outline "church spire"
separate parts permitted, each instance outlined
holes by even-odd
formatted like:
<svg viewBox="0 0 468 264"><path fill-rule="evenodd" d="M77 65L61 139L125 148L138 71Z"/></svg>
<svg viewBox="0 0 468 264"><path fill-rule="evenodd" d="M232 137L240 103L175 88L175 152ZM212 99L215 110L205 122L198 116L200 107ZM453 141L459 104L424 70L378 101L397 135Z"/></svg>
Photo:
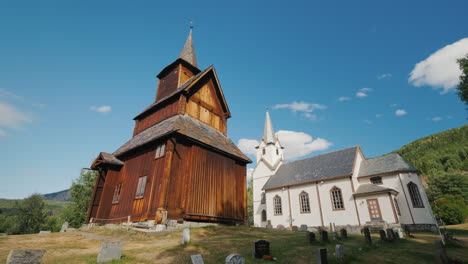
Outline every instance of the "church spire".
<svg viewBox="0 0 468 264"><path fill-rule="evenodd" d="M274 130L272 124L269 113L268 109L267 107L266 116L264 130L263 134L262 139L266 144L271 143L276 143L276 138L274 134Z"/></svg>
<svg viewBox="0 0 468 264"><path fill-rule="evenodd" d="M193 46L192 37L192 31L193 27L194 26L190 25L190 31L184 46L179 56L179 58L180 58L186 61L192 65L198 68L198 66L195 51Z"/></svg>

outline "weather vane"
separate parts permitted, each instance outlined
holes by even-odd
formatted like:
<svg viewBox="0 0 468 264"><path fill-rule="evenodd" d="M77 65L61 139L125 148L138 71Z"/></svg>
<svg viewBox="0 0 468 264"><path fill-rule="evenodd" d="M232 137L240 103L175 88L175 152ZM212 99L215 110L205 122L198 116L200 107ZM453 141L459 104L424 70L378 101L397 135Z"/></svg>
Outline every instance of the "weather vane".
<svg viewBox="0 0 468 264"><path fill-rule="evenodd" d="M190 22L190 27L189 25L190 29L192 29L194 28L193 24L193 21L190 20L189 24Z"/></svg>

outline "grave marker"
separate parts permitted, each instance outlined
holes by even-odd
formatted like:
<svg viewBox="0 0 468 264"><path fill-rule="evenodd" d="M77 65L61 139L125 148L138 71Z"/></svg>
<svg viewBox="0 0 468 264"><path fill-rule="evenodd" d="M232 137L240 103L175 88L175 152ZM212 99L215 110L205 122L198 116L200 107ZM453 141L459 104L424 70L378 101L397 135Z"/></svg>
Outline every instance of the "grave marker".
<svg viewBox="0 0 468 264"><path fill-rule="evenodd" d="M334 240L339 240L340 238L337 232L332 232L333 241Z"/></svg>
<svg viewBox="0 0 468 264"><path fill-rule="evenodd" d="M185 244L190 242L190 229L186 228L183 231L181 244Z"/></svg>
<svg viewBox="0 0 468 264"><path fill-rule="evenodd" d="M320 238L321 242L327 243L328 242L329 242L328 236L328 232L322 229L320 229L319 234L320 234Z"/></svg>
<svg viewBox="0 0 468 264"><path fill-rule="evenodd" d="M388 241L392 241L395 240L395 235L393 231L394 230L390 228L386 230L387 236Z"/></svg>
<svg viewBox="0 0 468 264"><path fill-rule="evenodd" d="M370 235L370 231L368 227L365 227L363 230L365 238L366 244L370 245L372 244L372 240Z"/></svg>
<svg viewBox="0 0 468 264"><path fill-rule="evenodd" d="M37 264L41 263L43 255L45 254L46 250L23 250L18 249L14 250L11 250L7 258L6 264Z"/></svg>
<svg viewBox="0 0 468 264"><path fill-rule="evenodd" d="M245 264L245 258L242 256L238 254L231 254L226 258L225 263L226 264Z"/></svg>
<svg viewBox="0 0 468 264"><path fill-rule="evenodd" d="M297 226L293 226L291 227L292 231L298 231L298 227Z"/></svg>
<svg viewBox="0 0 468 264"><path fill-rule="evenodd" d="M195 255L191 255L191 260L192 264L204 264L204 262L201 254L197 254Z"/></svg>
<svg viewBox="0 0 468 264"><path fill-rule="evenodd" d="M269 247L270 243L268 241L262 240L258 240L253 243L253 251L252 253L254 258L263 258L264 255L270 255L270 251Z"/></svg>
<svg viewBox="0 0 468 264"><path fill-rule="evenodd" d="M68 222L64 222L62 225L60 232L67 232L67 231L69 224Z"/></svg>
<svg viewBox="0 0 468 264"><path fill-rule="evenodd" d="M312 243L316 241L316 238L314 233L312 232L307 231L306 235L307 237L307 241L310 243Z"/></svg>
<svg viewBox="0 0 468 264"><path fill-rule="evenodd" d="M399 230L392 230L394 235L395 240L396 239L400 239L400 237L398 231Z"/></svg>
<svg viewBox="0 0 468 264"><path fill-rule="evenodd" d="M340 259L344 258L344 250L343 246L338 244L338 245L335 246L335 252L336 258Z"/></svg>
<svg viewBox="0 0 468 264"><path fill-rule="evenodd" d="M51 233L51 231L40 231L39 234L47 234Z"/></svg>
<svg viewBox="0 0 468 264"><path fill-rule="evenodd" d="M327 249L325 248L318 248L317 251L317 263L320 264L328 264L327 253Z"/></svg>
<svg viewBox="0 0 468 264"><path fill-rule="evenodd" d="M285 228L283 225L279 224L278 226L277 224L277 229L282 230L286 229Z"/></svg>
<svg viewBox="0 0 468 264"><path fill-rule="evenodd" d="M97 258L97 262L99 263L108 262L114 260L120 260L121 256L122 248L122 242L104 242L106 243L101 243L100 251Z"/></svg>
<svg viewBox="0 0 468 264"><path fill-rule="evenodd" d="M387 241L387 239L386 234L384 230L379 230L380 237L381 241Z"/></svg>
<svg viewBox="0 0 468 264"><path fill-rule="evenodd" d="M307 225L304 225L304 224L300 226L300 230L303 231L308 231L308 229Z"/></svg>
<svg viewBox="0 0 468 264"><path fill-rule="evenodd" d="M343 239L347 239L348 235L347 237L347 230L343 228L343 229L340 230L341 238Z"/></svg>

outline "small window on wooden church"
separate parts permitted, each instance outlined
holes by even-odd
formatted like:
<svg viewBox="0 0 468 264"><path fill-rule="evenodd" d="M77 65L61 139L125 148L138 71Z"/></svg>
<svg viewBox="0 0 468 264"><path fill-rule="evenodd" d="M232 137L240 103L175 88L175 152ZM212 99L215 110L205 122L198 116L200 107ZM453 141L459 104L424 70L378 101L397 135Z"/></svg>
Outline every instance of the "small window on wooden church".
<svg viewBox="0 0 468 264"><path fill-rule="evenodd" d="M308 193L307 193L303 191L299 196L300 202L301 213L309 213L311 212L310 207L309 197Z"/></svg>
<svg viewBox="0 0 468 264"><path fill-rule="evenodd" d="M396 210L398 215L401 216L401 213L397 199L394 197L394 202Z"/></svg>
<svg viewBox="0 0 468 264"><path fill-rule="evenodd" d="M341 189L335 186L335 187L332 188L330 192L331 192L332 202L333 210L342 210L344 209L344 205L343 200L342 193Z"/></svg>
<svg viewBox="0 0 468 264"><path fill-rule="evenodd" d="M156 151L155 158L158 158L164 156L165 152L165 143L161 143L163 144L159 144L156 148Z"/></svg>
<svg viewBox="0 0 468 264"><path fill-rule="evenodd" d="M261 216L261 220L262 222L266 222L267 220L267 215L265 210L262 210Z"/></svg>
<svg viewBox="0 0 468 264"><path fill-rule="evenodd" d="M424 208L424 207L419 191L418 187L415 183L411 182L407 185L409 191L412 202L414 207L417 208Z"/></svg>
<svg viewBox="0 0 468 264"><path fill-rule="evenodd" d="M144 177L139 177L139 179L136 193L135 198L141 198L143 197L145 192L146 182L147 176L142 176Z"/></svg>
<svg viewBox="0 0 468 264"><path fill-rule="evenodd" d="M265 193L262 193L261 196L261 204L265 204L266 202Z"/></svg>
<svg viewBox="0 0 468 264"><path fill-rule="evenodd" d="M122 183L118 183L120 184L117 184L114 191L113 198L112 202L115 203L119 202L121 190Z"/></svg>
<svg viewBox="0 0 468 264"><path fill-rule="evenodd" d="M282 208L281 199L277 194L273 199L274 210L274 214L277 215L282 215Z"/></svg>
<svg viewBox="0 0 468 264"><path fill-rule="evenodd" d="M372 184L382 184L382 177L371 177L370 180Z"/></svg>

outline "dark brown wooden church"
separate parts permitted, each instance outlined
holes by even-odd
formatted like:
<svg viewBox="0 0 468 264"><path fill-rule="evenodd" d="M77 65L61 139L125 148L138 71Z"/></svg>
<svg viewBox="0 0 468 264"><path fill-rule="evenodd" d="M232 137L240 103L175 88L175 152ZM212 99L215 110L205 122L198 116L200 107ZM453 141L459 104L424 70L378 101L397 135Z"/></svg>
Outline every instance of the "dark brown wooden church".
<svg viewBox="0 0 468 264"><path fill-rule="evenodd" d="M132 222L151 220L161 223L166 219L177 220L228 222L244 222L247 218L246 195L246 164L251 162L227 136L227 120L231 115L213 65L201 71L198 67L192 40L191 30L179 57L157 75L159 79L155 101L134 118L135 124L132 138L112 154L101 152L90 167L99 172L88 211L87 220L96 219L106 223L127 221L127 216L131 217Z"/></svg>

